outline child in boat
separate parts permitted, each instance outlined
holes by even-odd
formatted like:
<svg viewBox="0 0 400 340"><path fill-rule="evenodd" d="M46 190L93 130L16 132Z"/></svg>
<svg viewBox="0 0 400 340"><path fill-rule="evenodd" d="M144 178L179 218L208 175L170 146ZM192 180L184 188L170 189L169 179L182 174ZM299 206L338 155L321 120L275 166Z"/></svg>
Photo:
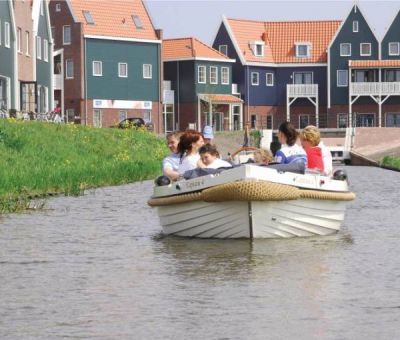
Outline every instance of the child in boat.
<svg viewBox="0 0 400 340"><path fill-rule="evenodd" d="M178 151L178 145L180 140L181 132L173 132L166 135L167 145L171 152L171 154L165 158L164 157L163 164L163 174L173 180L176 180L179 176L178 170L179 166L180 158Z"/></svg>
<svg viewBox="0 0 400 340"><path fill-rule="evenodd" d="M273 157L271 151L266 149L261 148L254 151L254 162L259 164L262 165L267 165L271 162L272 162Z"/></svg>
<svg viewBox="0 0 400 340"><path fill-rule="evenodd" d="M178 145L178 149L180 160L178 171L179 175L183 175L186 171L194 169L198 167L204 167L203 163L201 162L199 152L199 148L204 145L203 135L199 131L189 129L182 134Z"/></svg>
<svg viewBox="0 0 400 340"><path fill-rule="evenodd" d="M324 167L322 153L321 148L318 146L320 142L320 133L317 127L310 125L301 130L300 137L301 143L307 155L307 169L317 170L323 173L324 171Z"/></svg>
<svg viewBox="0 0 400 340"><path fill-rule="evenodd" d="M232 167L232 166L229 162L222 160L218 158L219 154L215 145L208 144L204 144L199 150L199 152L201 159L202 163L204 164L205 168L210 168L215 169L219 168Z"/></svg>
<svg viewBox="0 0 400 340"><path fill-rule="evenodd" d="M286 165L287 171L293 170L294 171L304 172L304 170L307 164L307 155L303 148L296 143L298 138L298 133L292 124L288 122L284 122L279 126L278 135L278 139L281 144L281 149L277 151L274 160L277 163Z"/></svg>

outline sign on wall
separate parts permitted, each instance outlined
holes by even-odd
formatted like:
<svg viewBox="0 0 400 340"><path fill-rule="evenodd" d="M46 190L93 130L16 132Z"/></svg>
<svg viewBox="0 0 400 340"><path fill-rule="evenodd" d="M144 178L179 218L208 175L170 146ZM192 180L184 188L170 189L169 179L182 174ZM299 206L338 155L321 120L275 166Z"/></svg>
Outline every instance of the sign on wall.
<svg viewBox="0 0 400 340"><path fill-rule="evenodd" d="M104 109L147 109L151 110L152 108L152 102L150 101L138 101L116 100L110 100L94 99L93 102L93 108Z"/></svg>

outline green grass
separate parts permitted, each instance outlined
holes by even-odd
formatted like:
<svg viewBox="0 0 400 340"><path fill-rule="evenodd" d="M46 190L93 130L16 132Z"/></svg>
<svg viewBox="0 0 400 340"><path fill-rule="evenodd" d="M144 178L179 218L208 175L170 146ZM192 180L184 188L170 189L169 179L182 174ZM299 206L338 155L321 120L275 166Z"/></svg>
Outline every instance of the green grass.
<svg viewBox="0 0 400 340"><path fill-rule="evenodd" d="M385 156L382 162L382 165L385 166L395 168L400 170L400 159L399 157Z"/></svg>
<svg viewBox="0 0 400 340"><path fill-rule="evenodd" d="M70 195L77 195L87 188L121 184L156 177L161 171L161 160L168 153L164 140L144 130L99 129L76 125L52 124L36 122L28 122L0 119L0 213L11 212L24 209L32 197L42 197L52 193L64 193Z"/></svg>

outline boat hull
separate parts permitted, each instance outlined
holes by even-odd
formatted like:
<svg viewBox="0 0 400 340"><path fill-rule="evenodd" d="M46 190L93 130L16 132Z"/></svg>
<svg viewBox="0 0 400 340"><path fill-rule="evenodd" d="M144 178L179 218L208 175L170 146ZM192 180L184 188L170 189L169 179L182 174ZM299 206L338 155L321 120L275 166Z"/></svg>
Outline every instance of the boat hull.
<svg viewBox="0 0 400 340"><path fill-rule="evenodd" d="M231 201L211 203L200 201L158 207L158 214L165 234L189 237L212 238L279 238L306 237L320 235L329 235L338 231L344 219L345 201L304 199L297 200L275 201Z"/></svg>

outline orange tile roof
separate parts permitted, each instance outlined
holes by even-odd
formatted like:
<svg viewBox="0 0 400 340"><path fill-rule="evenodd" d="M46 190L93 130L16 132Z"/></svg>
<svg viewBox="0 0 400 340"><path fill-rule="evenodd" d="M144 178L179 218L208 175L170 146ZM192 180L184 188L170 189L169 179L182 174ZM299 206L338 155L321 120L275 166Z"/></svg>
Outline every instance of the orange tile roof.
<svg viewBox="0 0 400 340"><path fill-rule="evenodd" d="M227 94L206 94L203 96L207 97L208 100L210 100L215 103L239 103L243 102L243 100L233 95Z"/></svg>
<svg viewBox="0 0 400 340"><path fill-rule="evenodd" d="M323 63L327 62L327 55L326 51L329 44L340 25L341 21L334 20L326 21L299 21L277 22L266 22L246 20L228 19L227 20L245 60L249 62L276 63ZM295 56L295 42L311 43L311 57L305 58L300 58ZM251 41L264 41L265 45L264 57L256 57L249 46Z"/></svg>
<svg viewBox="0 0 400 340"><path fill-rule="evenodd" d="M371 68L384 67L388 68L393 67L400 67L400 60L349 60L349 67L352 68Z"/></svg>
<svg viewBox="0 0 400 340"><path fill-rule="evenodd" d="M163 60L190 59L196 58L200 58L217 59L222 61L226 61L230 60L228 57L218 51L207 45L195 38L189 37L190 38L167 39L163 40L162 47L162 54Z"/></svg>
<svg viewBox="0 0 400 340"><path fill-rule="evenodd" d="M70 0L73 13L78 22L83 23L83 34L90 35L110 36L113 37L158 40L152 23L146 8L141 0L113 0L109 1L99 0ZM94 24L88 24L85 19L82 11L90 11L93 18ZM133 22L132 15L138 15L143 25L143 29L138 29Z"/></svg>

